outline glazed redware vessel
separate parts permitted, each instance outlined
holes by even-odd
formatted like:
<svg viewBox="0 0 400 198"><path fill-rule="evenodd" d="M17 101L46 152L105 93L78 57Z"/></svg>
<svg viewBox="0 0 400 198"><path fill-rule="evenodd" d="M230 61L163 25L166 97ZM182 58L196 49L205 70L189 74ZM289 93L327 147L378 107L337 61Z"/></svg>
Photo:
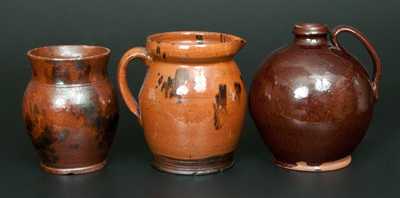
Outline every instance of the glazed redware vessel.
<svg viewBox="0 0 400 198"><path fill-rule="evenodd" d="M34 146L38 152L41 160L41 166L45 171L55 174L77 174L91 172L101 169L106 163L106 157L112 143L117 124L118 116L117 100L107 73L107 63L109 58L110 50L106 48L96 46L68 45L66 46L51 46L38 48L30 50L27 55L32 67L32 78L26 89L23 101L23 117Z"/></svg>
<svg viewBox="0 0 400 198"><path fill-rule="evenodd" d="M381 62L374 48L361 32L352 27L346 26L339 26L330 32L326 26L321 24L306 24L295 25L293 30L294 38L293 42L288 46L278 50L268 57L256 75L251 88L250 99L251 113L265 142L273 153L276 165L289 169L303 171L328 171L343 168L351 162L351 154L364 136L372 117L374 105L378 98L378 90L382 67ZM350 33L362 42L371 56L374 63L374 71L371 81L366 71L358 61L347 52L338 41L338 35L343 32ZM332 41L327 40L329 35Z"/></svg>
<svg viewBox="0 0 400 198"><path fill-rule="evenodd" d="M154 156L153 166L160 170L172 173L194 175L211 173L223 170L233 165L233 153L237 145L240 135L246 107L246 91L238 68L233 57L245 43L243 39L229 34L205 32L170 32L151 35L147 39L146 48L140 47L133 48L125 53L119 63L118 78L120 91L127 105L144 129L145 138ZM148 67L147 73L140 92L138 103L132 96L127 84L126 74L127 64L135 58L142 60Z"/></svg>

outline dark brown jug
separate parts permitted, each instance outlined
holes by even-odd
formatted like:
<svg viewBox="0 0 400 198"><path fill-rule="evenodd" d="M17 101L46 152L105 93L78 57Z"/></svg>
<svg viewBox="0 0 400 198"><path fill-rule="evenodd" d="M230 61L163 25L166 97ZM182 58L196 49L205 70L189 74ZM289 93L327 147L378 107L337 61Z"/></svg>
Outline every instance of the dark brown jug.
<svg viewBox="0 0 400 198"><path fill-rule="evenodd" d="M351 153L363 138L372 117L374 104L378 98L378 90L382 67L381 62L374 48L358 30L348 26L341 26L335 29L330 33L326 26L321 24L300 24L295 26L293 32L295 37L293 43L287 47L280 49L269 56L254 78L250 94L250 105L252 115L265 142L273 153L277 165L288 169L304 171L324 171L335 170L347 166L351 161ZM368 74L359 62L345 51L338 41L337 37L342 31L351 33L362 42L370 54L375 65L372 80L368 79ZM331 33L331 44L327 38Z"/></svg>
<svg viewBox="0 0 400 198"><path fill-rule="evenodd" d="M41 159L41 166L45 171L55 174L77 174L95 171L100 169L105 165L107 154L110 148L116 129L118 117L118 111L117 100L107 73L107 63L109 58L110 50L104 47L88 46L79 46L54 46L32 49L27 54L32 67L32 78L26 89L23 102L23 116L31 139Z"/></svg>

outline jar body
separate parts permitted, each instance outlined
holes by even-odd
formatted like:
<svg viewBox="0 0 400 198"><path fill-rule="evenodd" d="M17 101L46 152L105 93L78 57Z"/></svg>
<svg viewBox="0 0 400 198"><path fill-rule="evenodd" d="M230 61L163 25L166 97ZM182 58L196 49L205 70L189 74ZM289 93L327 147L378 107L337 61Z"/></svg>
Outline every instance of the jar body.
<svg viewBox="0 0 400 198"><path fill-rule="evenodd" d="M65 169L85 167L103 163L105 161L113 139L117 125L118 115L116 99L109 82L105 81L92 84L73 86L55 86L42 84L35 82L30 82L26 90L23 102L23 116L30 136L34 146L37 150L41 159L42 166L60 169Z"/></svg>
<svg viewBox="0 0 400 198"><path fill-rule="evenodd" d="M280 50L271 55L264 63L254 79L251 90L250 97L251 113L264 140L272 152L278 164L285 167L295 166L304 164L311 166L321 167L324 163L327 167L330 171L338 168L333 166L343 166L341 159L350 160L349 156L363 138L372 116L374 99L370 81L367 73L364 69L353 57L341 50L326 46L318 47L307 47L294 44ZM328 163L340 160L335 164Z"/></svg>
<svg viewBox="0 0 400 198"><path fill-rule="evenodd" d="M142 123L144 128L146 140L155 157L168 158L175 160L204 160L216 157L232 155L237 145L240 135L246 107L246 91L236 64L232 59L227 61L206 63L175 63L159 61L155 61L150 65L139 96L139 100L142 116Z"/></svg>

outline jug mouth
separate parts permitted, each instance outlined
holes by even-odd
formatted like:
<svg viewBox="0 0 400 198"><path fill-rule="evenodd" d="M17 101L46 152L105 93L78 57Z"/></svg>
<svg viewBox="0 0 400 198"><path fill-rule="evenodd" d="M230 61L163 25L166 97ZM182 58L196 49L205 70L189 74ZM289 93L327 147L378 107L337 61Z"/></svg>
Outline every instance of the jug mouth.
<svg viewBox="0 0 400 198"><path fill-rule="evenodd" d="M146 46L148 50L152 55L154 57L164 60L178 59L183 60L189 60L210 59L217 58L232 57L246 44L245 40L237 36L231 34L215 32L191 31L178 31L172 32L158 33L151 35L147 38L147 42Z"/></svg>
<svg viewBox="0 0 400 198"><path fill-rule="evenodd" d="M54 45L52 46L45 46L32 49L27 52L27 56L32 59L44 60L55 61L66 61L70 60L74 61L78 60L91 59L103 57L109 55L111 51L110 49L105 47L92 45Z"/></svg>
<svg viewBox="0 0 400 198"><path fill-rule="evenodd" d="M295 35L306 36L321 36L326 35L329 31L328 27L324 24L316 23L297 23L299 24L295 24L293 28L293 32Z"/></svg>

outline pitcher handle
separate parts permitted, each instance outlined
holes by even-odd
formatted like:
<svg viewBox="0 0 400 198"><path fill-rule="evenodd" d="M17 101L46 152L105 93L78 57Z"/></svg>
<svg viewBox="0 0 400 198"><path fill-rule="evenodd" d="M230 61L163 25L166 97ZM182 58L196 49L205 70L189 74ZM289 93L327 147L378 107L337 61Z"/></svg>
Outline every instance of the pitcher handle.
<svg viewBox="0 0 400 198"><path fill-rule="evenodd" d="M370 84L373 91L375 101L377 101L379 97L379 85L381 77L382 69L382 64L380 59L374 47L360 31L355 28L348 26L343 25L335 28L332 32L332 41L335 47L339 48L341 50L345 51L343 47L339 42L337 36L342 32L347 32L351 33L360 41L361 41L365 48L367 49L370 56L374 64L373 73L373 78L371 83Z"/></svg>
<svg viewBox="0 0 400 198"><path fill-rule="evenodd" d="M139 123L142 125L142 121L140 108L137 101L129 88L126 76L127 76L127 67L130 62L136 58L140 59L141 60L147 65L149 65L149 61L151 61L151 57L148 52L144 47L134 47L125 52L121 59L120 59L118 67L117 77L119 89L123 98L124 102L125 102L129 109L137 118Z"/></svg>

